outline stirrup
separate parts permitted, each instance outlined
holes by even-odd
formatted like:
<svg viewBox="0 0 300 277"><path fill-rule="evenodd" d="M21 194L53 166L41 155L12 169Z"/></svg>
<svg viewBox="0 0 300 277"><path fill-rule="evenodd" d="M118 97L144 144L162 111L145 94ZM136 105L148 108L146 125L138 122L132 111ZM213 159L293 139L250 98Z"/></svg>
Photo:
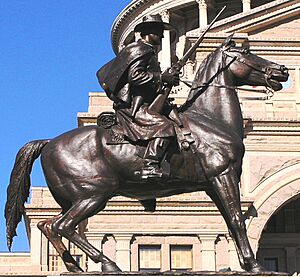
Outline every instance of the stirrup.
<svg viewBox="0 0 300 277"><path fill-rule="evenodd" d="M144 167L141 171L139 171L135 172L136 175L140 175L141 179L148 180L146 179L153 178L162 178L163 176L163 172L156 166L152 166L153 165Z"/></svg>

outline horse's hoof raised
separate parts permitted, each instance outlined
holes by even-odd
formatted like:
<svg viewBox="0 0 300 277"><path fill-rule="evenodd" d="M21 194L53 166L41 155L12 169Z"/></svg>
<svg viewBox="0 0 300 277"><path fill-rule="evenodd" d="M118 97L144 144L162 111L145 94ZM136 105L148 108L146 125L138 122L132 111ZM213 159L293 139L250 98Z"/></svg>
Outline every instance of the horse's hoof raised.
<svg viewBox="0 0 300 277"><path fill-rule="evenodd" d="M101 266L102 272L119 272L123 271L113 262L112 261L108 262L102 263L102 268Z"/></svg>

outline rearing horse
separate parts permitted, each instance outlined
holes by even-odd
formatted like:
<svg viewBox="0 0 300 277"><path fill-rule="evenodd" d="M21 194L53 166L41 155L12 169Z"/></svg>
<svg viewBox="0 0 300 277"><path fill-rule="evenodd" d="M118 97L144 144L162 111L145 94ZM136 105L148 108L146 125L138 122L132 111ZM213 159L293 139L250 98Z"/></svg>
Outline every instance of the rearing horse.
<svg viewBox="0 0 300 277"><path fill-rule="evenodd" d="M16 228L24 211L24 204L29 194L31 169L34 161L40 154L44 174L49 188L55 200L62 208L61 214L49 220L39 222L38 227L58 251L69 271L78 272L83 271L70 254L62 241L63 236L77 246L95 262L101 262L103 272L121 271L117 265L92 245L75 230L79 223L103 210L109 199L117 195L138 199L144 204L150 199L183 193L205 190L217 206L225 220L236 246L241 266L246 271L259 272L264 270L255 259L246 234L246 229L240 203L239 185L244 152L243 137L243 120L238 98L235 89L236 85L263 85L279 91L282 87L280 82L288 79L288 73L285 67L258 57L244 47L236 47L230 36L223 44L207 57L200 66L186 103L180 109L182 120L189 126L195 141L191 146L192 151L179 150L176 142L170 145L165 163L169 164L171 177L158 180L141 181L134 173L141 170L144 161L137 155L137 146L130 144L108 145L106 140L108 131L97 126L88 126L75 129L50 140L39 140L30 142L21 148L17 155L10 181L5 212L7 224L7 237L9 250L16 232Z"/></svg>

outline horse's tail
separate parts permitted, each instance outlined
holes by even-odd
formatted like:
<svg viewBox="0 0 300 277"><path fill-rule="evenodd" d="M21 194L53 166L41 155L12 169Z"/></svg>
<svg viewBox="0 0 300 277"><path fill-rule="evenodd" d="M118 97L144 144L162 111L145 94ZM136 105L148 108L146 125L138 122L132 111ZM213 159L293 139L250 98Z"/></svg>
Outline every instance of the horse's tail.
<svg viewBox="0 0 300 277"><path fill-rule="evenodd" d="M16 157L15 163L10 177L10 182L7 189L7 199L5 208L6 228L7 243L9 251L11 250L12 240L13 242L13 237L17 235L16 230L18 224L21 220L21 217L24 212L24 204L29 196L30 182L30 175L34 161L39 157L43 148L50 140L37 140L28 143L21 148L18 153Z"/></svg>

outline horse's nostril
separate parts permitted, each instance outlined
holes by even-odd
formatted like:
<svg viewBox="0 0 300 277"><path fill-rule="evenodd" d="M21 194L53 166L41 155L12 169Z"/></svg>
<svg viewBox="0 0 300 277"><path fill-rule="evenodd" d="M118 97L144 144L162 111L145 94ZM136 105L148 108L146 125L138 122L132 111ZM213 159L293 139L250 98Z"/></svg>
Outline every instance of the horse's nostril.
<svg viewBox="0 0 300 277"><path fill-rule="evenodd" d="M280 68L281 72L285 74L288 74L288 69L283 65L281 65Z"/></svg>

